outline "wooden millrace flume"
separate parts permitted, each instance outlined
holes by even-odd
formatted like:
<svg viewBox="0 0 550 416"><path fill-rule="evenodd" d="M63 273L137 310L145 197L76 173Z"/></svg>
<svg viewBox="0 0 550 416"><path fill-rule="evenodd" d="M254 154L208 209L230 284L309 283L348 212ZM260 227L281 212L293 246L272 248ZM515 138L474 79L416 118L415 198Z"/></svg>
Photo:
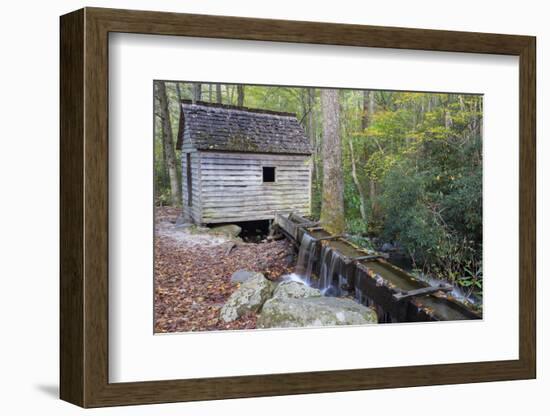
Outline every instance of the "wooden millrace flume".
<svg viewBox="0 0 550 416"><path fill-rule="evenodd" d="M449 284L430 285L386 261L387 256L379 253L369 253L350 242L345 235L331 235L319 225L295 213L287 211L280 211L275 214L274 225L279 227L282 233L300 249L298 267L305 269L299 272L305 276L306 281L322 290L325 295L353 296L357 302L374 308L377 312L381 323L396 322L442 321L482 319L479 314L454 298L449 294L454 288Z"/></svg>

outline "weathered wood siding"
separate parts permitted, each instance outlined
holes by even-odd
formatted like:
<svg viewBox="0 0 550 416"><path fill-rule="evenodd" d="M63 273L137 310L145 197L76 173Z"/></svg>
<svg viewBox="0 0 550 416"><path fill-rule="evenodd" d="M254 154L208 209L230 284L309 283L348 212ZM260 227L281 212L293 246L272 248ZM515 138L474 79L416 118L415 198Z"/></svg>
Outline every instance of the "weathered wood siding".
<svg viewBox="0 0 550 416"><path fill-rule="evenodd" d="M201 212L200 189L200 176L199 155L194 147L190 144L188 140L183 141L181 157L182 165L182 205L183 209L189 212L191 218L194 223L201 223ZM188 192L187 163L187 154L190 154L191 167L192 199L192 203L189 207Z"/></svg>
<svg viewBox="0 0 550 416"><path fill-rule="evenodd" d="M205 151L200 151L199 171L201 223L215 223L270 219L274 219L274 212L280 210L293 210L302 215L310 215L311 160L309 156L241 153L228 153ZM275 167L275 182L263 183L262 166Z"/></svg>

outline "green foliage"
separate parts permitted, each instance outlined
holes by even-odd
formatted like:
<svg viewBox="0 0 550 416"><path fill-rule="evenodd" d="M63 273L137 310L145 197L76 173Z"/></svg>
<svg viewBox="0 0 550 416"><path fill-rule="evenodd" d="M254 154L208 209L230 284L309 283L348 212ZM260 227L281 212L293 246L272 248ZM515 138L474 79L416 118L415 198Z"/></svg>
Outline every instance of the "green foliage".
<svg viewBox="0 0 550 416"><path fill-rule="evenodd" d="M472 193L479 194L479 188L472 189L471 185L476 183L474 174L467 182L467 187L460 186L446 196L440 192L429 192L428 189L433 186L434 179L429 173L416 171L412 168L400 168L391 172L385 179L383 195L381 199L385 218L383 237L387 240L399 242L410 255L416 265L426 272L456 283L464 287L475 286L481 288L481 243L469 238L469 234L476 235L481 233L481 217L473 215L470 220L463 221L463 213L476 204L471 201Z"/></svg>
<svg viewBox="0 0 550 416"><path fill-rule="evenodd" d="M361 166L362 181L366 184L374 181L377 185L377 195L369 197L369 206L378 204L378 212L370 211L370 233L378 220L381 224L380 230L375 234L385 240L399 243L423 271L451 281L471 292L482 292L482 171L481 124L482 105L481 97L450 94L386 93L377 95L377 110L372 116L368 128L354 132L355 147L359 156L356 163ZM350 198L348 224L354 224L357 216L353 198Z"/></svg>
<svg viewBox="0 0 550 416"><path fill-rule="evenodd" d="M374 251L376 249L372 243L371 239L363 235L359 234L353 234L348 237L348 240L360 247L366 249Z"/></svg>
<svg viewBox="0 0 550 416"><path fill-rule="evenodd" d="M402 165L392 171L385 177L384 186L384 192L380 200L385 219L382 238L389 241L399 241L415 261L427 257L432 249L437 245L441 238L441 231L431 215L426 205L426 190L427 176L413 170Z"/></svg>

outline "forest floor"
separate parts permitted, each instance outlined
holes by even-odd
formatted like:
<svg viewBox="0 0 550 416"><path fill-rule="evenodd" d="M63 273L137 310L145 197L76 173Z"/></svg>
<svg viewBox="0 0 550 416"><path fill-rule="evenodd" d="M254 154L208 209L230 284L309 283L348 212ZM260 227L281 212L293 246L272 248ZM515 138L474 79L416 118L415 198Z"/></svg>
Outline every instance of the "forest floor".
<svg viewBox="0 0 550 416"><path fill-rule="evenodd" d="M253 314L244 316L237 320L228 324L219 319L219 311L229 297L238 287L230 282L231 274L241 269L263 273L268 279L277 280L283 275L291 272L293 265L289 259L293 249L286 240L258 243L245 243L225 237L174 226L176 219L180 213L179 209L168 207L157 207L155 229L155 333L237 329L255 329L257 317ZM227 254L228 249L234 242L236 246Z"/></svg>

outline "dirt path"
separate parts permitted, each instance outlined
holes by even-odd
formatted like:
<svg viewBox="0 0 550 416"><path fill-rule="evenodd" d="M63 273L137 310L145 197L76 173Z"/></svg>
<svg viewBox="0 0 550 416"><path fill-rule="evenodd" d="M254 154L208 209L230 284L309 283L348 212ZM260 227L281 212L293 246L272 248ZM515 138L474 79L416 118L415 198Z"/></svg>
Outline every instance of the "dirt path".
<svg viewBox="0 0 550 416"><path fill-rule="evenodd" d="M274 280L291 271L286 259L292 248L285 240L260 244L238 243L228 256L226 253L230 239L203 233L192 233L187 230L175 227L174 223L179 213L175 208L157 208L156 217L155 248L155 332L176 332L233 329L255 329L256 315L245 316L227 325L219 320L219 310L236 288L230 281L231 274L240 269L262 272L267 277Z"/></svg>

